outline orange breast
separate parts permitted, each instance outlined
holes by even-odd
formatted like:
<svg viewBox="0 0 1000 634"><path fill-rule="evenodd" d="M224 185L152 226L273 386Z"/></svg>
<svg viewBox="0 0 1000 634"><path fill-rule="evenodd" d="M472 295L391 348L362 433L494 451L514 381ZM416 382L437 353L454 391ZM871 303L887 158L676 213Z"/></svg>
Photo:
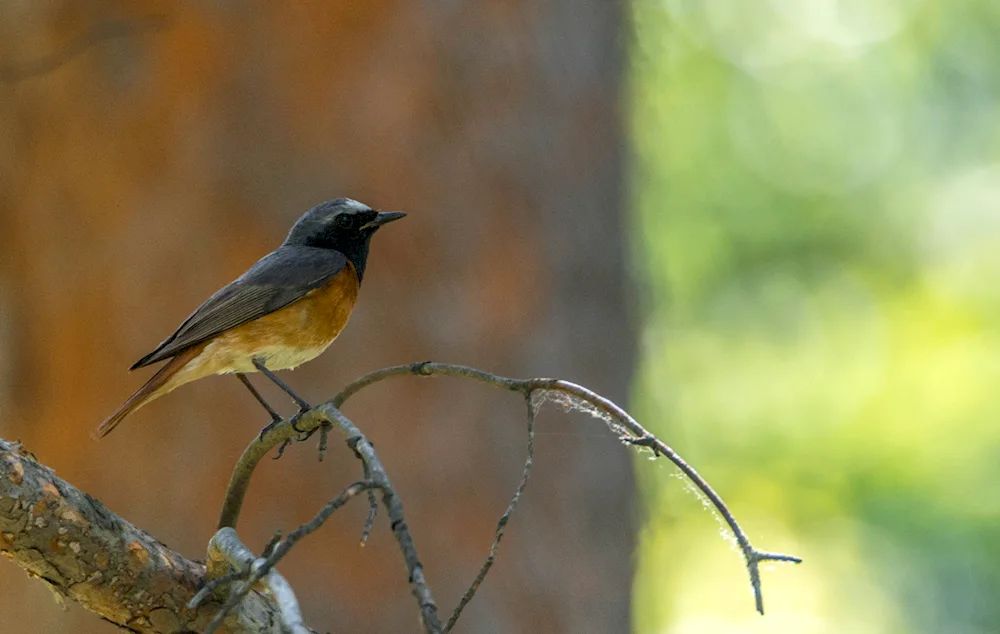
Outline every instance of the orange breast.
<svg viewBox="0 0 1000 634"><path fill-rule="evenodd" d="M252 345L270 346L275 345L296 348L306 348L327 345L335 339L346 325L358 295L359 285L353 266L349 265L324 286L309 292L306 296L275 312L233 329L229 333L234 340Z"/></svg>
<svg viewBox="0 0 1000 634"><path fill-rule="evenodd" d="M201 353L182 370L184 382L212 374L234 372L254 372L253 358L261 357L269 369L277 370L291 368L312 359L328 347L346 325L357 297L359 285L353 266L349 263L344 270L322 287L310 292L302 298L279 310L224 332L207 343Z"/></svg>

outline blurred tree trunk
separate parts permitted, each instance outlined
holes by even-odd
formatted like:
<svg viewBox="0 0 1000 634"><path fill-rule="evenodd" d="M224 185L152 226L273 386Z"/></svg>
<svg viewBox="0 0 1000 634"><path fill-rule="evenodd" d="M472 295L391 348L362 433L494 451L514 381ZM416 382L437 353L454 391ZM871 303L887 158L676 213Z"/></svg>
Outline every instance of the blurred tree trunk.
<svg viewBox="0 0 1000 634"><path fill-rule="evenodd" d="M89 43L44 72L0 83L0 349L0 434L24 444L68 480L188 556L198 557L212 533L226 480L239 451L266 419L233 378L217 377L187 386L141 411L105 442L92 443L87 434L143 380L124 369L169 333L199 302L281 241L292 221L311 205L339 194L412 214L378 237L357 311L344 334L323 357L286 377L302 393L320 401L353 377L378 366L428 359L464 363L515 376L558 375L624 401L634 357L623 248L621 91L623 7L616 3L545 2L335 3L172 4L14 3L0 8L0 64L8 69L48 58L107 19L135 25ZM458 629L469 632L628 632L634 490L628 454L596 427L549 413L540 417L537 468L494 568ZM458 600L487 551L494 526L516 483L525 447L518 399L446 380L412 380L358 398L348 412L375 443L407 506L408 517L443 612ZM399 632L413 628L412 606L388 530L377 528L367 548L356 547L364 511L360 504L300 548L281 568L297 588L308 623L334 631ZM298 525L357 472L346 451L320 464L304 445L256 476L239 532L258 551L274 530ZM4 634L110 631L88 613L56 611L46 591L9 565L0 568ZM308 476L315 487L287 489Z"/></svg>

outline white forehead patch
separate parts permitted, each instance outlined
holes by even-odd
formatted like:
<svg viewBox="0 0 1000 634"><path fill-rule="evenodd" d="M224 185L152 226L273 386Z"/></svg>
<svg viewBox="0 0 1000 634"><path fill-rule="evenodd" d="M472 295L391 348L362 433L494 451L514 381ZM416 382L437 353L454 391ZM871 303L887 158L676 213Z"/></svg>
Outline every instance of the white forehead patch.
<svg viewBox="0 0 1000 634"><path fill-rule="evenodd" d="M352 199L344 199L342 205L345 209L340 213L358 213L370 211L372 209L364 204Z"/></svg>

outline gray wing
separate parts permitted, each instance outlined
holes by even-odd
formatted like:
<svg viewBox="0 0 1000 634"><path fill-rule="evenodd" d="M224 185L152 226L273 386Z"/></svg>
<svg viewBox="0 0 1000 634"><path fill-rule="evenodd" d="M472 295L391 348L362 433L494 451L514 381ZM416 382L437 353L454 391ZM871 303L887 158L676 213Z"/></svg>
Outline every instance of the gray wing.
<svg viewBox="0 0 1000 634"><path fill-rule="evenodd" d="M187 318L174 333L148 354L135 363L129 370L145 366L174 356L183 350L206 340L220 333L275 311L301 298L311 291L322 286L344 269L348 258L338 251L301 246L282 246L259 261L240 277L214 294Z"/></svg>

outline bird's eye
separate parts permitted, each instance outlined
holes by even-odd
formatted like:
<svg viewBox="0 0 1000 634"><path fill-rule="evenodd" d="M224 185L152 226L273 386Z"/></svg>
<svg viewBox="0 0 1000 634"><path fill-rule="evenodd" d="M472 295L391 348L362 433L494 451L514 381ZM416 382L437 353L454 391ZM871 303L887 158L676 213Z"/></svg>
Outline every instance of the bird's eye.
<svg viewBox="0 0 1000 634"><path fill-rule="evenodd" d="M349 214L341 214L336 218L335 223L337 227L342 228L348 228L352 226L353 222L353 217Z"/></svg>

